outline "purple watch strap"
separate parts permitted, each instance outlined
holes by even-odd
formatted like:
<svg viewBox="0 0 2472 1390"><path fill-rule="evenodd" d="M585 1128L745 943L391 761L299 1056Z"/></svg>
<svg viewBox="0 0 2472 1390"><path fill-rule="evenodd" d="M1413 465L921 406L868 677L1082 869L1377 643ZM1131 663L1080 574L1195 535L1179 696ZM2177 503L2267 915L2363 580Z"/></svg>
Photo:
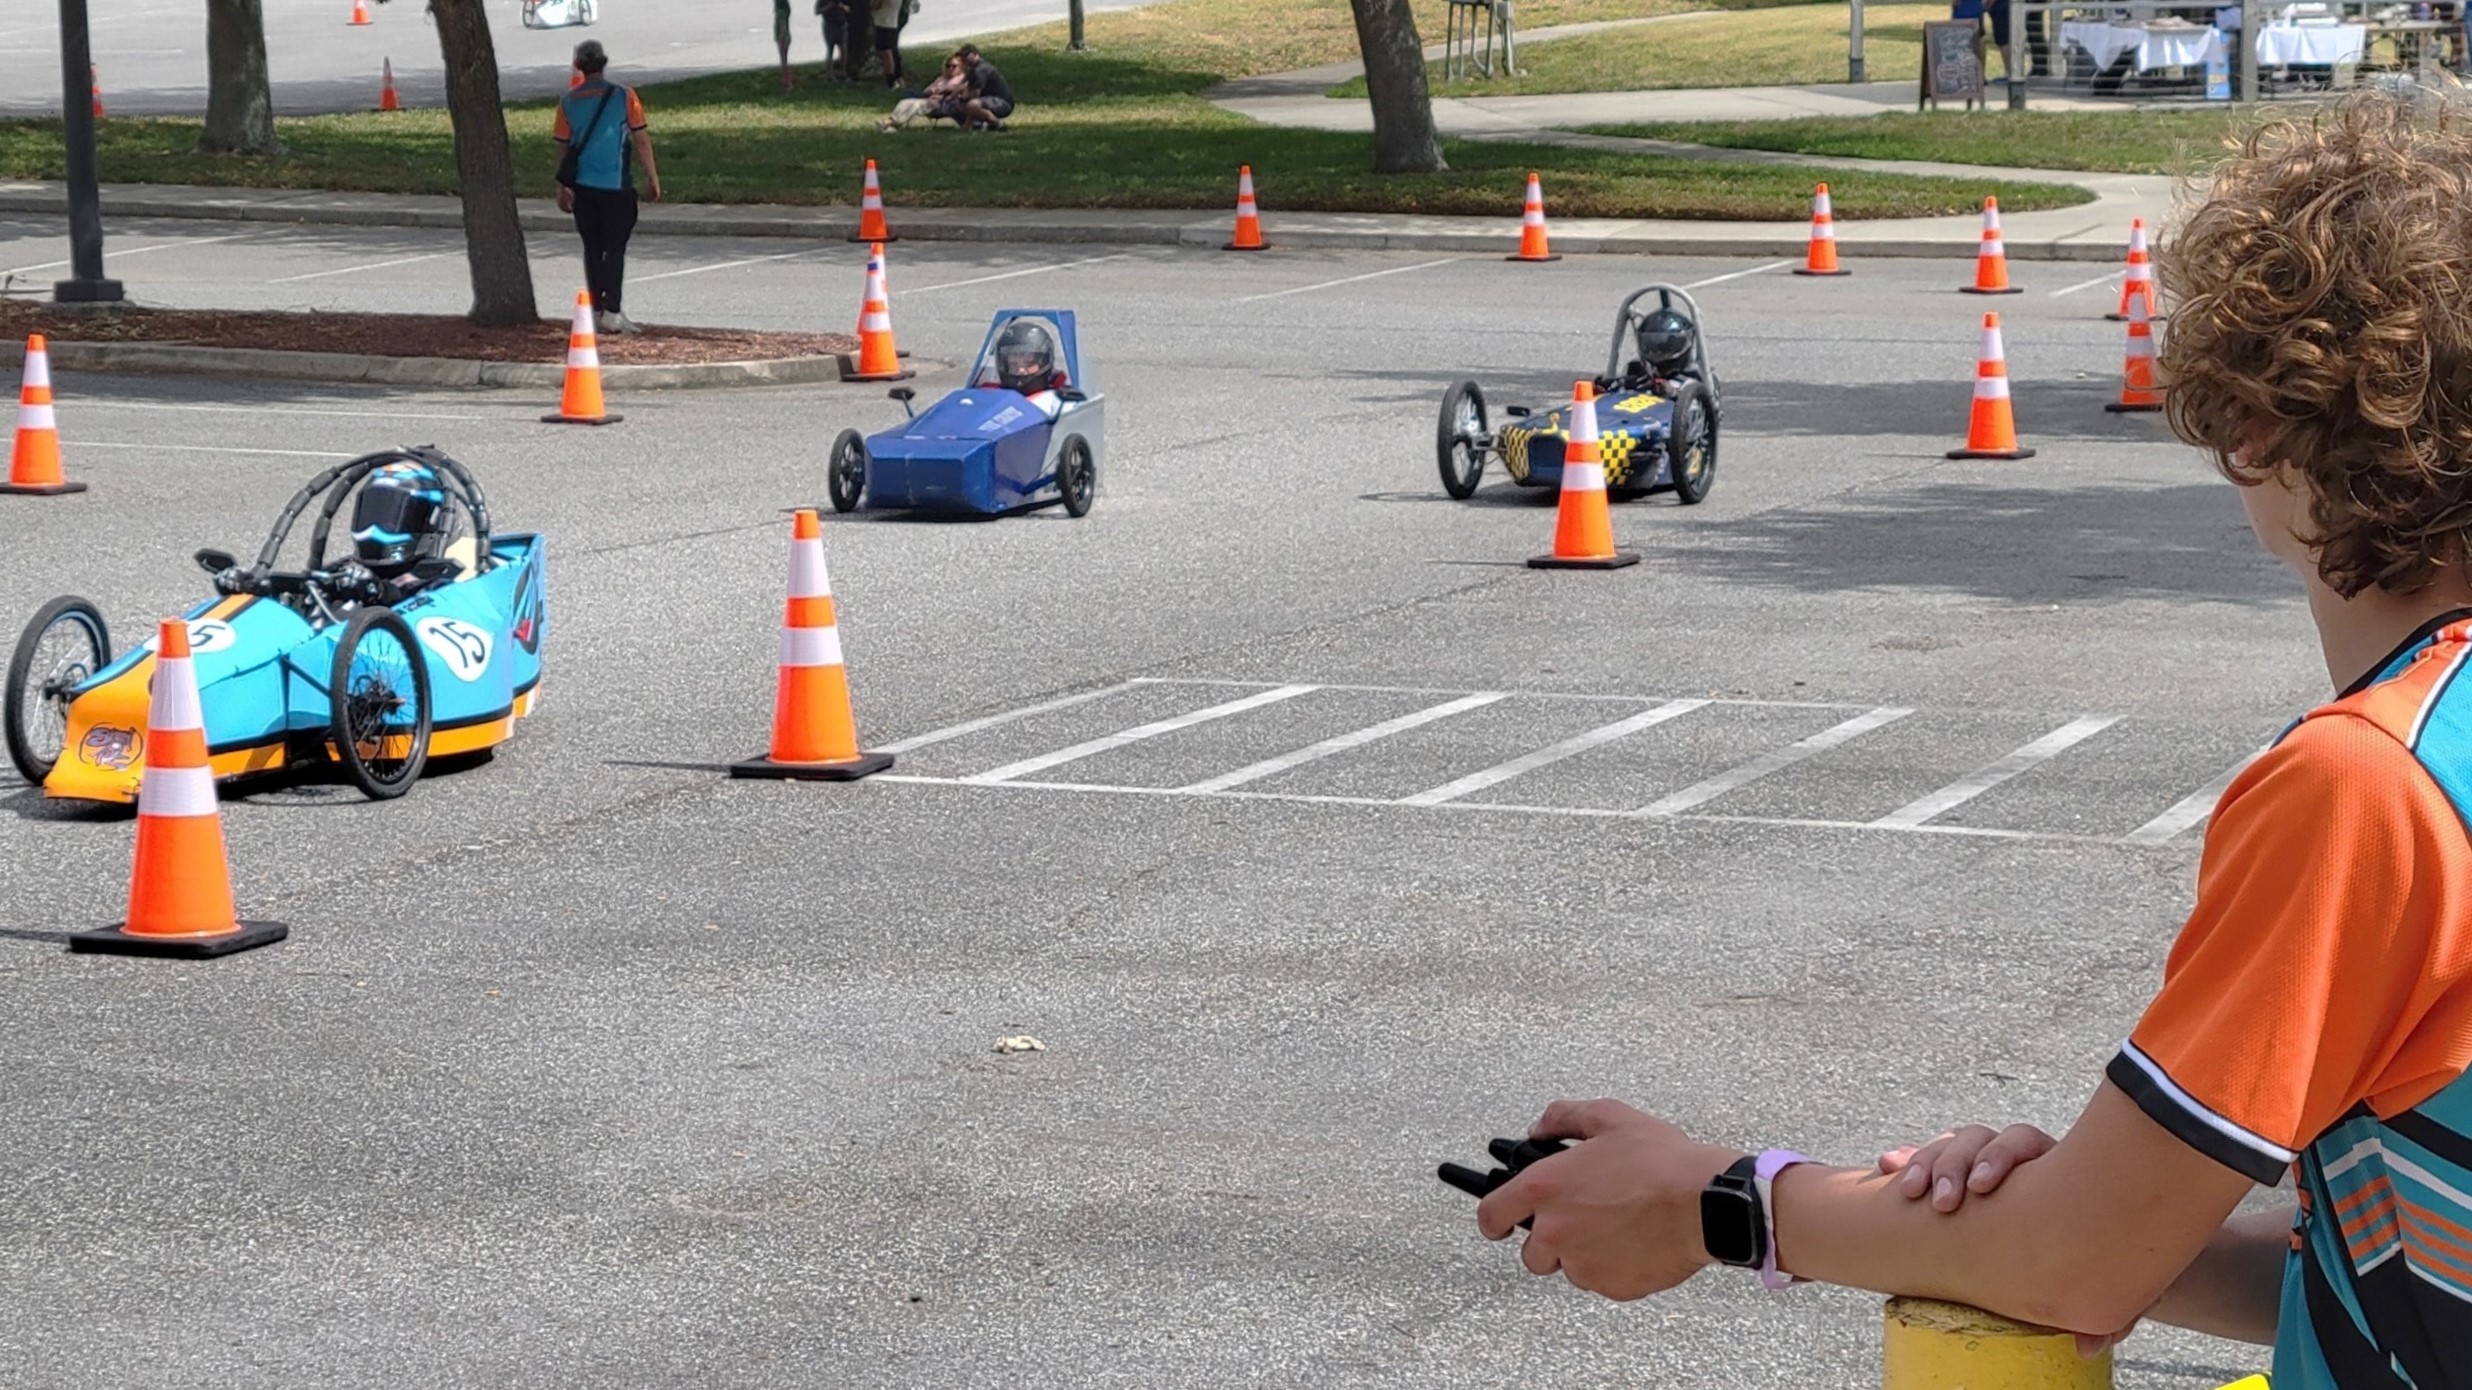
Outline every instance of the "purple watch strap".
<svg viewBox="0 0 2472 1390"><path fill-rule="evenodd" d="M1772 1184L1775 1177L1789 1166L1812 1161L1806 1156L1790 1150L1768 1149L1757 1157L1754 1172L1755 1187L1760 1200L1765 1239L1760 1275L1763 1286L1773 1290L1781 1290L1803 1281L1779 1271L1776 1213Z"/></svg>

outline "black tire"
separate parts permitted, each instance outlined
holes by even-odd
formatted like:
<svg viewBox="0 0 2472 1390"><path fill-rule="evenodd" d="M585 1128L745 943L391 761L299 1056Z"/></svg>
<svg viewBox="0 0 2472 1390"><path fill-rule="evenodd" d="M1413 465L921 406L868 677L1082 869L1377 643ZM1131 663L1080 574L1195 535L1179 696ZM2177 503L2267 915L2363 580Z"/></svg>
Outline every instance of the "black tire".
<svg viewBox="0 0 2472 1390"><path fill-rule="evenodd" d="M1718 447L1718 423L1707 392L1699 382L1687 382L1675 394L1672 401L1672 427L1666 439L1667 459L1675 496L1684 505L1696 505L1708 495L1716 471Z"/></svg>
<svg viewBox="0 0 2472 1390"><path fill-rule="evenodd" d="M836 437L828 457L828 489L833 509L839 513L848 513L859 506L863 496L869 459L864 437L855 429L845 429Z"/></svg>
<svg viewBox="0 0 2472 1390"><path fill-rule="evenodd" d="M111 651L107 627L97 607L80 597L58 597L39 608L18 641L8 667L5 697L6 741L11 761L29 784L41 785L64 752L68 703L65 691L110 663ZM57 650L46 650L55 639L63 643Z"/></svg>
<svg viewBox="0 0 2472 1390"><path fill-rule="evenodd" d="M390 608L368 607L354 611L337 643L330 679L330 736L338 762L349 779L371 800L393 799L408 791L426 765L432 728L432 712L427 664L406 622ZM408 719L402 713L408 701L412 711Z"/></svg>
<svg viewBox="0 0 2472 1390"><path fill-rule="evenodd" d="M1483 393L1474 381L1462 380L1449 387L1443 396L1437 427L1437 463L1444 489L1455 500L1467 500L1477 491L1486 458L1481 441L1491 436Z"/></svg>
<svg viewBox="0 0 2472 1390"><path fill-rule="evenodd" d="M1095 499L1095 462L1087 441L1081 435L1068 436L1060 448L1056 473L1056 480L1064 509L1069 516L1079 518L1088 515Z"/></svg>

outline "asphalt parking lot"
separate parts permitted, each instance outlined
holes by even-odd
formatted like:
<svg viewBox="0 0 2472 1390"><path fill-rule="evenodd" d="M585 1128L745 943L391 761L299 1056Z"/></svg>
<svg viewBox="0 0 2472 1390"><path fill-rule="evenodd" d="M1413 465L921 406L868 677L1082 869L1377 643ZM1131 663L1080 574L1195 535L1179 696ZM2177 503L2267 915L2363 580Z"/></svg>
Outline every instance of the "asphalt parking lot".
<svg viewBox="0 0 2472 1390"><path fill-rule="evenodd" d="M2122 345L2094 265L2017 265L2023 295L1976 300L1959 261L1860 263L1849 280L1801 281L1770 262L1576 257L1540 268L1476 256L901 244L891 247L892 316L929 395L953 384L997 306L1074 307L1112 431L1095 511L968 524L864 513L824 527L863 739L900 755L893 773L851 786L726 782L714 769L764 743L789 507L819 503L832 434L899 418L877 387L638 393L614 429L549 428L534 396L58 374L67 465L92 491L0 508L0 629L59 592L93 597L124 639L206 593L193 548L251 549L293 488L326 463L394 443L437 442L477 472L500 526L546 536L551 622L542 708L495 760L377 805L320 780L253 787L223 809L243 914L289 921L289 943L202 966L67 955L56 936L120 914L130 827L0 780L0 1171L0 1384L35 1386L1658 1385L1740 1390L1877 1383L1877 1301L1839 1291L1770 1296L1724 1272L1622 1308L1529 1278L1430 1174L1564 1094L1622 1095L1712 1138L1857 1162L1955 1120L2068 1122L2153 984L2190 889L2207 794L2325 685L2296 589L2250 542L2233 492L2150 416L2110 416ZM1436 484L1433 417L1444 385L1471 376L1494 402L1553 403L1602 362L1614 302L1650 278L1698 287L1725 396L1720 468L1706 504L1621 503L1615 530L1646 562L1611 574L1533 572L1552 502L1500 480L1459 504ZM455 233L162 222L115 227L113 272L158 305L435 310L465 302ZM840 330L856 317L860 259L844 244L641 238L630 259L629 314L648 321ZM1983 308L2003 313L2027 462L1956 462ZM2258 1368L2249 1348L2148 1331L2122 1350L2122 1385L2200 1390ZM0 270L43 281L66 250L54 223L0 218ZM533 241L543 307L572 295L574 245Z"/></svg>

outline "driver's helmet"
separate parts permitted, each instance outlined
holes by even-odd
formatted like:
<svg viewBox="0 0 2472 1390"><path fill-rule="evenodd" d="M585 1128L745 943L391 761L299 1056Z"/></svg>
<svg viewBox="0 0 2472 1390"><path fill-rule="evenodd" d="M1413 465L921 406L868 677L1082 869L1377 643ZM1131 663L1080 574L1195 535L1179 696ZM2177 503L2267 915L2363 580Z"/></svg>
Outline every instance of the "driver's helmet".
<svg viewBox="0 0 2472 1390"><path fill-rule="evenodd" d="M998 336L992 352L999 383L1006 388L1026 395L1050 389L1055 385L1056 349L1054 338L1046 326L1033 320L1015 319Z"/></svg>
<svg viewBox="0 0 2472 1390"><path fill-rule="evenodd" d="M1688 366L1695 356L1696 328L1688 318L1671 308L1662 308L1637 321L1635 333L1641 360L1650 370L1659 374L1673 374Z"/></svg>
<svg viewBox="0 0 2472 1390"><path fill-rule="evenodd" d="M391 580L407 574L418 560L441 555L447 542L446 493L437 473L424 464L397 460L371 472L356 499L351 531L358 561L379 579Z"/></svg>

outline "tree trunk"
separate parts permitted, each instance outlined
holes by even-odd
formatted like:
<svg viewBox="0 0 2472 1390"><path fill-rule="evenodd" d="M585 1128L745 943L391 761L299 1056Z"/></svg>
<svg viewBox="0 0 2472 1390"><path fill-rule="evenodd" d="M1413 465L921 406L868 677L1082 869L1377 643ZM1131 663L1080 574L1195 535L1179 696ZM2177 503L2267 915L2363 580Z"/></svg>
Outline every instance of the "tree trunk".
<svg viewBox="0 0 2472 1390"><path fill-rule="evenodd" d="M1072 51L1085 51L1087 47L1085 32L1085 0L1069 0L1069 34L1068 49Z"/></svg>
<svg viewBox="0 0 2472 1390"><path fill-rule="evenodd" d="M1350 0L1365 65L1369 101L1374 119L1375 170L1382 173L1437 172L1446 169L1433 119L1421 41L1408 0Z"/></svg>
<svg viewBox="0 0 2472 1390"><path fill-rule="evenodd" d="M282 152L275 136L266 55L261 0L207 0L208 103L198 148L201 152L270 155Z"/></svg>
<svg viewBox="0 0 2472 1390"><path fill-rule="evenodd" d="M497 60L482 0L430 0L446 67L446 86L474 300L469 317L479 325L529 324L539 318L515 197L508 137L502 110ZM551 156L544 150L535 152L544 162Z"/></svg>

